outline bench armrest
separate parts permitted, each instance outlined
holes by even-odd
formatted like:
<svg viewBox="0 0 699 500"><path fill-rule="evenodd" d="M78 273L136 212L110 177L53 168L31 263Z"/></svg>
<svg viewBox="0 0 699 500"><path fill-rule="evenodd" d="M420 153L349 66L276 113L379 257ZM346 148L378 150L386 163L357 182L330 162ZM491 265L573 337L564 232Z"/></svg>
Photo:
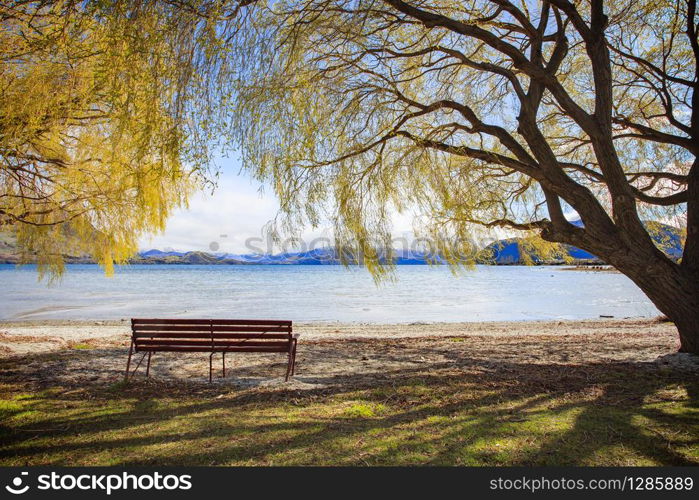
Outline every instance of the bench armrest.
<svg viewBox="0 0 699 500"><path fill-rule="evenodd" d="M292 338L297 339L302 335L299 333L294 333L293 335L292 333Z"/></svg>

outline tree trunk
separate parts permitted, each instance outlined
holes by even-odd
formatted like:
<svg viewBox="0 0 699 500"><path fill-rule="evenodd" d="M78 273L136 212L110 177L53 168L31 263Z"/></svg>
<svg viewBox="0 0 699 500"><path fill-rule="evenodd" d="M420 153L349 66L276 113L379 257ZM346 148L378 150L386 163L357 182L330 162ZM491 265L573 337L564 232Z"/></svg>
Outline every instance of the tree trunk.
<svg viewBox="0 0 699 500"><path fill-rule="evenodd" d="M697 354L699 354L699 313L696 309L692 311L687 311L684 316L674 321L679 332L680 340L680 352L687 352Z"/></svg>
<svg viewBox="0 0 699 500"><path fill-rule="evenodd" d="M675 324L678 330L680 342L679 351L699 354L699 271L691 267L673 262L657 248L653 245L649 248L644 245L629 246L614 233L598 231L593 235L587 231L556 231L553 227L541 232L542 238L548 241L568 244L590 252L612 266L632 280L664 315Z"/></svg>
<svg viewBox="0 0 699 500"><path fill-rule="evenodd" d="M699 278L692 276L684 269L663 259L651 264L637 265L620 265L614 266L635 282L661 312L667 316L677 327L680 340L680 352L699 354Z"/></svg>

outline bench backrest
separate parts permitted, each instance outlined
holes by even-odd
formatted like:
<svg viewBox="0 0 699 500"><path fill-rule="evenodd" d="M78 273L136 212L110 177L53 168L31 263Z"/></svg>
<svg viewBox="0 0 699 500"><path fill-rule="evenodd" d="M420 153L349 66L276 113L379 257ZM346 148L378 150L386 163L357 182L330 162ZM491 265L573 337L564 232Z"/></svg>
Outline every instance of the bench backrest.
<svg viewBox="0 0 699 500"><path fill-rule="evenodd" d="M132 338L136 351L220 352L224 351L273 352L288 352L292 337L292 322L283 320L173 319L132 319Z"/></svg>

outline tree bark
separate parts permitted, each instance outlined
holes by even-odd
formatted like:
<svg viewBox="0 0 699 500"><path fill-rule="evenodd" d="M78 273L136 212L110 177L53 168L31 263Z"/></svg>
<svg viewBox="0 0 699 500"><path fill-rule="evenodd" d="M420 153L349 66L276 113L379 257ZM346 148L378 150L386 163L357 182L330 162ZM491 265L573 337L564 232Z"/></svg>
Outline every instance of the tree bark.
<svg viewBox="0 0 699 500"><path fill-rule="evenodd" d="M688 310L685 316L675 321L675 324L678 330L680 339L680 347L679 352L686 352L695 354L699 354L699 313L696 308L693 310Z"/></svg>
<svg viewBox="0 0 699 500"><path fill-rule="evenodd" d="M655 260L651 259L643 263L627 263L614 266L638 285L660 311L668 317L677 327L680 341L679 351L699 354L699 277L693 276L680 266L673 263L669 263L663 258Z"/></svg>
<svg viewBox="0 0 699 500"><path fill-rule="evenodd" d="M654 246L650 249L640 246L631 247L615 234L611 232L602 232L576 228L576 231L542 231L542 237L547 240L562 243L566 243L583 249L597 256L631 279L646 295L656 307L674 323L678 330L680 342L679 351L699 354L699 273L692 268L672 261Z"/></svg>

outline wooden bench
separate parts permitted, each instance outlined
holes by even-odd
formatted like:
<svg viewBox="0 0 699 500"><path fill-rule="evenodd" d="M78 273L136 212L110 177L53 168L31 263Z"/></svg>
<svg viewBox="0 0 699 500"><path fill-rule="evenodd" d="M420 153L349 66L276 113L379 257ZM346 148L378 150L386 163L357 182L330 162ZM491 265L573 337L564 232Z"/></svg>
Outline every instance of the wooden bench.
<svg viewBox="0 0 699 500"><path fill-rule="evenodd" d="M223 377L225 377L225 354L231 352L276 352L289 354L285 382L295 373L295 362L297 341L300 335L292 333L292 321L268 320L188 319L131 319L132 337L126 369L125 380L133 376L147 356L146 376L148 376L153 352L209 352L209 381L212 382L212 361L214 353L222 353L223 361ZM134 370L130 371L132 357L133 353L144 353Z"/></svg>

